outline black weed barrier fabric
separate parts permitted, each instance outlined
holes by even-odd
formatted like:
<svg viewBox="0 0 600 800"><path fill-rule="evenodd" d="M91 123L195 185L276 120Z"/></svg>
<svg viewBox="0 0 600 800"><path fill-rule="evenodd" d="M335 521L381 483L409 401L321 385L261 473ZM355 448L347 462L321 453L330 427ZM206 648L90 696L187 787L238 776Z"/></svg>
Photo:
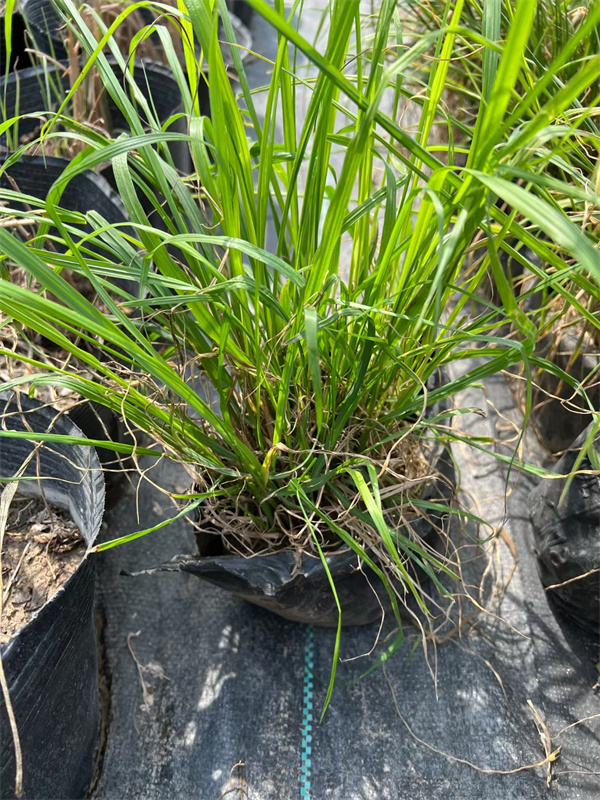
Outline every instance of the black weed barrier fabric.
<svg viewBox="0 0 600 800"><path fill-rule="evenodd" d="M142 576L133 580L120 576L120 570L176 553L183 543L193 541L192 533L179 521L168 530L149 537L142 548L125 547L103 554L100 565L103 588L107 664L111 680L111 717L104 766L96 798L216 798L235 787L254 800L333 797L342 800L380 798L546 798L546 767L510 774L486 773L432 751L430 746L487 770L510 771L545 759L528 700L550 721L554 732L600 710L592 690L593 666L591 658L573 650L547 606L531 557L514 579L503 611L510 625L483 619L480 630L438 646L429 661L437 676L437 688L421 648L411 655L415 634L407 629L407 641L382 669L355 683L375 657L341 663L330 709L319 723L334 647L334 632L289 622L182 573ZM572 769L595 770L600 765L598 740L591 722L572 728L555 745L564 744L556 787L563 798L596 798L596 777L568 773ZM156 523L161 496L147 486L139 493L140 521L135 521L131 496L116 508L109 523L111 536ZM367 654L377 639L378 625L343 630L342 659ZM386 622L376 655L394 626ZM396 705L412 732L398 716Z"/></svg>
<svg viewBox="0 0 600 800"><path fill-rule="evenodd" d="M341 661L330 707L320 722L334 648L335 632L287 621L184 574L142 575L134 579L119 575L171 557L194 544L192 528L181 520L133 545L105 552L100 559L107 668L111 681L111 720L96 799L161 798L214 800L228 796L262 800L293 800L304 798L346 800L448 800L533 800L553 796L570 800L596 800L600 759L600 739L595 714L600 714L600 699L592 688L597 679L595 643L556 619L537 574L527 498L532 484L516 474L508 475L510 494L509 523L503 501L506 476L487 460L460 463L462 480L484 503L490 498L485 517L498 521L518 552L518 565L495 616L485 614L424 654L414 629L406 627L406 641L382 667L358 680L386 649L395 635L393 622L343 630ZM173 513L162 495L146 483L140 486L136 514L133 496L123 498L109 519L110 537L151 525ZM150 473L165 488L182 490L187 478L162 463ZM502 379L487 388L492 402L506 417L515 410ZM534 714L538 714L549 730L551 751L561 750L549 766ZM498 434L494 421L474 416L474 432ZM465 398L466 405L483 405L483 396ZM473 583L481 576L466 574Z"/></svg>

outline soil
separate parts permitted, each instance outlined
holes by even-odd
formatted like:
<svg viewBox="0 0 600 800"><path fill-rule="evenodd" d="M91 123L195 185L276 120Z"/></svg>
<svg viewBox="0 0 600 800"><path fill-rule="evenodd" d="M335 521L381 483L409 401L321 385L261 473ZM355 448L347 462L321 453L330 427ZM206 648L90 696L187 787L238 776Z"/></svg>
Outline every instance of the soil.
<svg viewBox="0 0 600 800"><path fill-rule="evenodd" d="M279 505L275 514L275 525L269 526L263 513L252 498L239 494L233 504L231 497L206 499L199 508L197 521L192 521L200 556L240 555L248 558L257 555L268 555L291 549L298 554L302 552L318 555L314 540L315 535L324 552L338 551L342 546L341 540L325 522L315 518L308 527L298 508L288 512L283 504ZM397 441L392 451L373 451L378 460L374 463L383 471L379 477L381 494L384 501L384 514L389 525L393 528L400 526L404 520L418 517L409 500L421 496L427 485L432 486L431 477L439 477L435 496L428 499L444 504L448 502L445 496L446 480L431 464L430 446L416 437L406 436L399 447ZM360 542L368 547L372 546L373 528L348 514L339 502L325 495L316 501L320 508L331 519L338 522ZM346 495L348 503L357 502L357 491L350 483L336 482L339 493ZM197 483L193 491L202 492L209 488L203 483ZM437 453L433 461L440 459Z"/></svg>
<svg viewBox="0 0 600 800"><path fill-rule="evenodd" d="M3 607L0 631L0 645L8 642L12 636L28 623L32 616L63 586L79 565L85 553L86 545L75 523L61 510L50 508L42 499L33 499L15 496L9 511L2 549L2 579Z"/></svg>
<svg viewBox="0 0 600 800"><path fill-rule="evenodd" d="M4 383L14 379L47 371L43 367L30 364L18 357L30 358L49 365L91 378L91 373L87 371L66 352L59 349L50 342L43 339L33 331L27 331L27 336L22 335L5 315L0 315L0 347L13 352L14 356L0 355L0 382ZM69 388L44 384L36 386L32 391L29 383L20 384L20 390L30 392L32 396L44 403L55 407L58 411L67 412L82 400L80 395Z"/></svg>

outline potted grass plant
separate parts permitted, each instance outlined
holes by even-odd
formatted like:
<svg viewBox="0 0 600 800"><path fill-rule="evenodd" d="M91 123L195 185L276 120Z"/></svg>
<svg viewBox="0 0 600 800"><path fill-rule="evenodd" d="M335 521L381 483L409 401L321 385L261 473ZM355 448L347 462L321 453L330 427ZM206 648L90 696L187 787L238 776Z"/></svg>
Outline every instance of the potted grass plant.
<svg viewBox="0 0 600 800"><path fill-rule="evenodd" d="M600 406L600 295L597 284L586 272L564 268L563 264L515 242L502 259L503 271L514 292L520 309L536 327L536 345L529 364L515 366L507 376L518 405L525 411L528 391L534 432L546 450L561 455L551 480L541 480L530 495L531 543L551 608L586 635L597 640L599 628L598 573L600 562L598 528L598 413ZM535 181L550 202L563 209L573 223L581 229L598 252L600 248L600 174L597 155L600 135L595 116L600 97L600 84L597 77L579 94L573 94L553 128L545 130L528 152L529 174L518 163L514 175L523 182ZM600 55L600 32L597 3L557 3L539 0L527 44L523 69L531 86L535 86L550 73L551 79L544 91L555 96ZM475 44L465 37L461 54L453 62L447 87L448 106L475 111L484 94L485 65ZM466 0L462 22L472 30L502 37L510 26L514 5L509 2L498 3L499 15L487 15L480 4ZM421 31L438 27L445 13L445 3L414 4L414 16ZM455 143L464 145L471 132L463 119L449 127ZM531 115L517 111L511 117L511 136L518 137ZM587 22L587 36L579 38L576 33Z"/></svg>
<svg viewBox="0 0 600 800"><path fill-rule="evenodd" d="M69 108L62 121L70 120L79 136L117 135L130 128L131 118L123 117L121 105L114 103L111 88L116 83L126 86L136 109L136 116L147 130L159 131L163 128L185 132L184 114L194 100L207 114L205 82L198 71L194 71L195 85L184 79L185 64L181 52L172 53L168 67L163 45L172 47L172 40L167 35L170 6L155 15L143 8L150 20L139 17L139 7L128 4L110 4L85 8L75 21L72 17L71 3L24 3L23 14L33 31L32 35L38 46L32 66L3 74L0 79L0 108L4 117L0 140L0 149L13 150L20 145L33 142L32 148L47 155L74 157L81 145L77 134L69 140L49 139L42 143L37 141L46 121L58 110L65 111L64 99L71 88ZM88 24L102 42L101 46L113 73L110 79L98 77L83 41ZM171 142L167 156L181 172L188 173L191 165L187 142ZM110 170L106 167L107 178L111 178Z"/></svg>
<svg viewBox="0 0 600 800"><path fill-rule="evenodd" d="M562 266L515 242L500 261L521 307L537 328L537 340L531 369L532 387L531 419L541 444L553 454L565 451L591 422L600 407L599 373L600 361L600 301L597 285L575 269L559 272ZM584 230L589 240L598 247L600 228L597 209L600 204L600 177L597 154L600 133L594 112L600 97L600 83L596 77L581 93L573 94L553 130L538 139L528 171L517 164L513 174L521 181L535 180L553 204L563 206L571 219ZM529 84L535 87L550 70L551 79L542 92L549 97L560 91L584 67L589 67L600 53L600 27L596 21L588 24L585 38L576 35L582 25L596 12L595 3L555 3L550 0L539 0L536 7L526 47L523 69ZM467 37L451 66L446 86L447 109L462 109L448 124L450 147L467 147L473 129L466 123L484 98L485 66L478 45ZM496 15L486 15L479 3L468 0L463 5L461 22L472 31L502 39L512 23L513 2L498 2ZM411 19L421 33L438 28L445 17L445 2L411 3ZM525 373L519 368L511 382L519 406L526 407ZM530 109L521 114L518 109L510 118L511 133L516 136L529 119ZM531 108L539 108L536 97Z"/></svg>
<svg viewBox="0 0 600 800"><path fill-rule="evenodd" d="M461 390L533 356L537 329L519 306L500 266L500 255L519 241L556 265L599 278L597 251L564 210L550 203L537 182L519 186L515 169L528 170L523 154L600 72L598 60L588 65L555 97L543 95L554 76L551 68L535 91L540 110L531 112L531 96L521 97L523 57L535 4L517 2L513 24L501 44L485 40L485 93L495 101L481 104L470 148L461 166L429 142L460 26L460 11L443 27L405 45L395 2L383 2L373 30L366 37L360 21L358 0L331 3L328 40L321 52L303 38L282 3L249 2L278 31L279 43L260 117L235 45L230 52L241 82L237 97L230 83L219 38L235 41L224 2L178 4L187 62L199 51L208 64L211 120L190 104L187 138L177 133L146 134L136 119L127 93L115 85L113 97L131 120L131 135L110 143L91 140L50 189L44 208L68 254L57 269L53 255L0 229L4 260L23 268L43 289L34 293L6 279L0 281L0 307L14 323L38 330L96 372L94 381L50 366L30 380L74 387L83 396L122 413L131 425L184 465L195 488L181 513L199 513L202 548L209 540L222 554L193 559L198 565L241 558L263 577L265 605L277 582L272 559L286 553L286 583L302 584L311 565L318 568L338 630L351 620L342 604L336 561L350 553L345 573L359 572L389 603L400 625L402 604L428 612L437 601L425 575L440 598L459 569L442 530L433 539L420 536L418 521L458 515L442 491L445 481L439 462L439 448L466 437L450 423L462 411L451 404ZM96 236L110 231L116 252L125 240L136 256L119 271L117 258L86 260L57 211L64 185L77 173L110 160L118 189L136 233L133 237L88 215ZM185 184L155 146L179 138L190 142L197 180ZM398 122L404 97L412 96L424 63L431 65L416 135L409 135ZM491 269L502 304L472 315L470 303ZM59 274L65 266L92 282L107 309L104 315ZM140 189L149 198L158 189L166 200L166 231L153 225L138 199ZM136 296L112 298L105 286L108 274L133 276L140 288ZM111 77L89 29L81 38L101 76ZM484 234L486 252L474 273L462 269L467 255ZM508 136L512 117L530 115L519 137ZM496 335L499 312L515 326L511 337ZM103 350L102 361L78 345L73 333ZM599 16L591 13L573 37L582 41ZM306 109L298 109L300 84L312 89ZM310 79L298 74L301 56L315 68ZM148 531L139 531L97 549L133 540ZM244 596L246 583L239 577L229 583ZM74 25L86 26L73 6Z"/></svg>
<svg viewBox="0 0 600 800"><path fill-rule="evenodd" d="M81 137L92 136L116 137L129 127L129 121L123 118L120 108L112 102L110 85L99 83L97 76L80 66L79 59L71 63L65 62L37 65L14 72L0 79L0 105L3 115L3 129L0 135L0 154L4 151L6 155L24 145L29 145L31 153L62 157L73 157L81 147ZM141 59L133 61L129 79L131 95L137 107L137 114L148 130L160 130L164 127L185 133L183 118L184 104L179 88L178 82L170 70L162 64ZM72 86L77 86L67 118L77 134L67 145L67 140L47 139L43 145L38 142L47 121L53 119ZM188 145L180 141L171 146L169 155L178 169L184 173L189 173L191 165ZM125 59L110 58L110 63L113 69L113 83L124 80Z"/></svg>
<svg viewBox="0 0 600 800"><path fill-rule="evenodd" d="M171 130L186 131L185 122L180 114L184 109L180 85L185 87L188 106L192 100L180 66L175 60L177 79L167 66L145 59L132 59L128 73L126 55L133 38L135 47L129 54L156 55L139 41L144 25L135 26L135 16L122 9L123 19L118 43L125 56L109 56L101 90L91 64L80 63L81 46L70 31L64 35L71 43L70 58L63 63L44 63L0 77L0 106L4 115L0 137L0 194L6 216L15 230L29 237L38 235L38 225L31 220L22 226L19 221L19 209L26 206L40 214L38 199L44 200L52 183L90 137L99 140L118 136L123 129L129 130L133 119L142 129L159 130L164 124ZM111 164L107 162L97 168L101 175L91 170L81 174L65 188L61 198L61 208L76 212L73 234L88 259L103 237L86 240L90 227L77 228L82 216L91 210L108 223L126 223L127 216L118 196L106 181L114 183ZM69 392L58 403L63 410L68 398L73 403L69 413L90 437L126 438L125 428L118 416L93 404L83 403L77 393ZM190 172L189 142L178 140L161 151L166 160L182 172ZM100 450L113 489L122 484L121 461L107 450ZM142 194L141 199L154 224L165 226L164 198L154 192L154 207ZM111 88L120 81L125 81L131 100L125 119L122 106L113 102ZM56 251L53 228L39 231L39 243ZM59 364L68 361L74 369L77 365L64 350L55 348L48 356ZM13 330L3 328L1 343L4 349L24 351L13 347ZM194 100L206 114L206 94L200 81ZM116 285L136 291L128 276L110 280ZM54 115L64 104L70 87L74 89L70 94L68 115ZM94 291L85 277L79 285L88 297L93 297ZM51 120L55 121L55 129L46 139L43 135L44 125ZM6 356L0 356L2 374L15 373L15 368L6 366ZM101 19L94 24L99 36L107 30ZM29 366L22 361L15 367L18 373L28 372ZM29 11L45 11L40 5L30 4ZM59 22L56 11L46 8L45 12L54 14L55 28ZM36 395L48 399L44 389L36 389ZM67 271L70 280L78 279ZM21 149L17 156L11 151ZM43 210L37 221L43 220Z"/></svg>
<svg viewBox="0 0 600 800"><path fill-rule="evenodd" d="M153 23L159 22L161 26L177 24L172 10L178 6L176 0L166 0L162 3L133 5L123 1L115 3L97 3L87 9L88 19L94 19L94 24L105 29L116 21L120 21L113 41L123 53L127 53L133 39L142 47L143 56L157 62L165 59L161 46L161 35ZM69 29L61 0L22 0L23 15L38 49L54 58L66 59L71 45L69 38ZM240 56L244 58L252 43L248 28L252 15L252 8L242 0L231 0L227 5L230 12L229 17L236 34L236 41L243 49ZM177 52L181 66L186 67L181 46ZM174 44L179 45L177 38Z"/></svg>

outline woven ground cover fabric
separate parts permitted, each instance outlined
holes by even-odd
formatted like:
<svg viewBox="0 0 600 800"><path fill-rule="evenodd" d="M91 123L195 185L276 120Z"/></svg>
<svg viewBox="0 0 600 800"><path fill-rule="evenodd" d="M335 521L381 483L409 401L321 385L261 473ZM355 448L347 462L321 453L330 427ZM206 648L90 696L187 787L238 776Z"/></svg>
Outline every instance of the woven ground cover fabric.
<svg viewBox="0 0 600 800"><path fill-rule="evenodd" d="M553 795L568 800L596 798L600 753L599 720L585 721L556 736L565 727L600 712L600 698L594 692L593 646L572 629L563 629L551 610L535 569L526 501L530 484L515 473L508 479L512 494L506 528L519 554L518 567L499 610L505 622L482 616L474 630L437 646L434 683L421 648L411 654L414 637L407 628L407 641L383 668L356 682L377 654L341 664L331 705L323 721L319 722L333 651L333 632L290 623L188 576L170 573L129 578L119 573L172 557L192 545L192 531L181 521L137 544L106 552L100 560L106 666L111 680L110 724L102 774L94 798L105 800L135 797L216 800L230 789L251 800L289 800L306 797L342 800L466 798L497 800L548 797L547 766L506 774L479 771L431 749L468 761L483 770L509 771L545 760L529 699L553 735L552 748L562 748L554 769ZM111 537L154 524L168 512L163 496L146 484L140 486L138 524L132 494L122 499L109 518L107 532ZM506 512L502 498L506 476L484 456L461 463L462 479L479 498L490 498L486 517L501 524ZM348 659L372 649L378 626L344 630L341 658ZM514 413L510 396L501 378L488 386L489 397L503 415ZM170 489L183 487L183 475L162 463L152 474ZM474 419L480 433L496 423L491 409L487 420ZM471 405L484 405L482 395L465 399Z"/></svg>

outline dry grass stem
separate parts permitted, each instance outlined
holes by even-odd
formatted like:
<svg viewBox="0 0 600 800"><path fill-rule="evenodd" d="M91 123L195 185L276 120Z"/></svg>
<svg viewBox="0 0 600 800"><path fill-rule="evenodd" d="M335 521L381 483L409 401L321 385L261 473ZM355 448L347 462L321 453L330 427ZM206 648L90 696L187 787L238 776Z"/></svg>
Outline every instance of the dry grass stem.
<svg viewBox="0 0 600 800"><path fill-rule="evenodd" d="M443 751L430 744L416 735L404 717L400 712L395 692L388 675L384 663L382 667L390 690L397 715L407 730L410 736L418 743L429 750L451 761L463 764L476 771L485 774L512 775L527 770L535 769L546 766L547 768L553 764L559 756L560 747L553 751L548 752L545 744L546 755L544 759L532 764L523 765L509 770L500 770L489 768L483 768L469 761ZM529 700L528 702L534 714L534 719L538 725L537 712Z"/></svg>

